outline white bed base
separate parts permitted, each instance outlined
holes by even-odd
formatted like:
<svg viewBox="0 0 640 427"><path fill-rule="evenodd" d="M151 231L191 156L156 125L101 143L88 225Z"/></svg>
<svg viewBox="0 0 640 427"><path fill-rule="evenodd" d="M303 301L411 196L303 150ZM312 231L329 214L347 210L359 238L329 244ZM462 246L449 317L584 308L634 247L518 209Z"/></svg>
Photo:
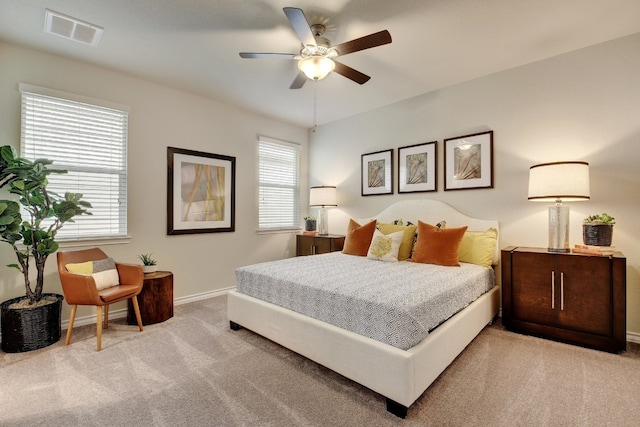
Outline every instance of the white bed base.
<svg viewBox="0 0 640 427"><path fill-rule="evenodd" d="M387 400L387 410L404 419L408 408L430 385L498 313L500 301L499 285L495 287L431 332L425 339L411 349L403 350L354 333L267 302L233 291L228 292L228 318L233 327L242 326L318 363L384 396ZM445 218L448 227L467 225L469 230L483 231L490 227L498 228L497 221L475 219L465 216L444 203L427 199L400 201L374 217L380 221L391 221L398 218L417 224L417 219L434 224Z"/></svg>

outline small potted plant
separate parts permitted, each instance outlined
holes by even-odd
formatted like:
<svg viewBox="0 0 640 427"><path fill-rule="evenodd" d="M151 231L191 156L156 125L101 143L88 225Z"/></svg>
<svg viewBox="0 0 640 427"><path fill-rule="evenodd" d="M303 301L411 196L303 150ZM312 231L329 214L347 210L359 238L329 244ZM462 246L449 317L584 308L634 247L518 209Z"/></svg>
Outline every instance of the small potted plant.
<svg viewBox="0 0 640 427"><path fill-rule="evenodd" d="M149 254L139 254L138 257L142 262L143 264L143 272L144 274L148 274L155 273L157 269L157 261L151 257L152 253L147 253Z"/></svg>
<svg viewBox="0 0 640 427"><path fill-rule="evenodd" d="M585 245L600 246L611 246L613 226L615 223L615 218L606 213L587 216L583 221L583 240Z"/></svg>
<svg viewBox="0 0 640 427"><path fill-rule="evenodd" d="M305 218L304 216L305 224L305 231L315 231L316 227L317 221L315 216L306 216Z"/></svg>

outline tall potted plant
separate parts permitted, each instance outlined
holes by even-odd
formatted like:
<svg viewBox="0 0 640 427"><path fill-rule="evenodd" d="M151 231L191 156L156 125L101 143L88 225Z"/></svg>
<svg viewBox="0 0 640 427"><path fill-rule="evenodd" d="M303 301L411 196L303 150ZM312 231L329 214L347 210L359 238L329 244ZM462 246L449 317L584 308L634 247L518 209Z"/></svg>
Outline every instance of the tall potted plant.
<svg viewBox="0 0 640 427"><path fill-rule="evenodd" d="M72 222L75 215L92 214L86 210L91 207L90 203L82 200L82 194L74 193L66 193L62 196L47 190L49 174L67 173L67 170L48 168L53 162L46 159L38 159L33 161L19 157L11 145L0 146L0 188L4 188L18 197L18 202L11 200L0 200L0 241L11 245L18 262L7 266L17 269L23 275L26 294L22 297L14 298L0 304L2 343L2 349L7 352L18 352L38 349L59 341L61 331L60 310L63 296L43 293L45 264L49 256L57 250L59 245L55 240L56 234L65 223ZM30 264L32 259L37 273L35 288L30 282ZM26 218L22 218L20 204L27 213Z"/></svg>

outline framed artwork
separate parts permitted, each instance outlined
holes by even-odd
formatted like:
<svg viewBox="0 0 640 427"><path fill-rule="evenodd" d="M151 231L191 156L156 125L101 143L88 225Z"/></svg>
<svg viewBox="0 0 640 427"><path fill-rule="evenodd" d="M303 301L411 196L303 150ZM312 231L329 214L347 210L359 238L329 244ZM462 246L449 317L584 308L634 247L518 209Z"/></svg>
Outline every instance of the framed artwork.
<svg viewBox="0 0 640 427"><path fill-rule="evenodd" d="M167 234L172 235L219 232L235 232L235 157L214 154L171 147L167 147L168 170L167 193Z"/></svg>
<svg viewBox="0 0 640 427"><path fill-rule="evenodd" d="M393 194L393 149L386 150L362 155L361 172L361 192L362 196L386 194Z"/></svg>
<svg viewBox="0 0 640 427"><path fill-rule="evenodd" d="M444 140L445 148L444 162L445 180L445 191L450 190L481 188L493 188L493 130Z"/></svg>
<svg viewBox="0 0 640 427"><path fill-rule="evenodd" d="M423 192L437 191L437 141L425 143L398 148L398 193Z"/></svg>

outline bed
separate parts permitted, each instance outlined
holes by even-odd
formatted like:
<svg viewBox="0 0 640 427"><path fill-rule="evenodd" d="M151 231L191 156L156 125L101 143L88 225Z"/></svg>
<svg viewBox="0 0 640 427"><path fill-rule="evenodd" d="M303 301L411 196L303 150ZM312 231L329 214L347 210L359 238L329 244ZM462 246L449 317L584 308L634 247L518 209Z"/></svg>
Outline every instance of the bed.
<svg viewBox="0 0 640 427"><path fill-rule="evenodd" d="M232 329L246 328L312 360L384 396L388 411L401 418L406 417L408 409L423 393L429 386L497 314L499 307L499 286L495 285L442 322L428 329L426 336L415 343L408 341L402 343L384 342L378 338L365 332L356 333L330 323L268 301L236 291L228 292L228 318ZM468 231L484 231L491 228L498 229L498 221L472 218L439 201L422 199L398 201L373 217L358 220L359 224L374 218L379 222L390 223L399 219L416 224L420 221L434 225L445 219L447 228L467 226ZM493 265L499 262L499 246L497 242L490 257ZM320 259L323 255L312 256L319 263L339 256L350 257L342 254L327 254L326 258ZM400 261L396 268L408 261Z"/></svg>

